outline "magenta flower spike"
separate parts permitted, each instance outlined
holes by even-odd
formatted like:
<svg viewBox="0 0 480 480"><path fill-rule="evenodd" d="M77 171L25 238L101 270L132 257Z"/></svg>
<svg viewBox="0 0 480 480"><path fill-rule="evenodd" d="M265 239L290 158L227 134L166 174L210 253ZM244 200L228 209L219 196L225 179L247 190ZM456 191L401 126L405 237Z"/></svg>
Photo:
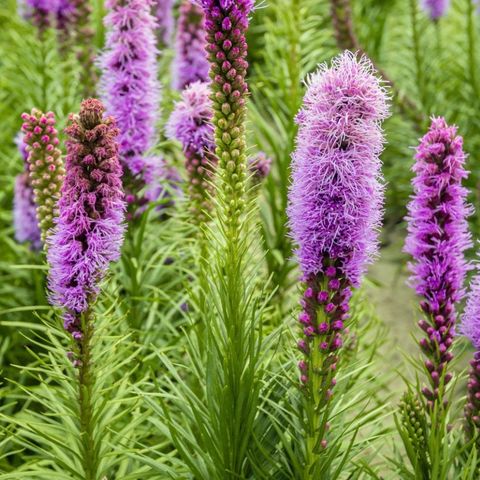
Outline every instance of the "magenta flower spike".
<svg viewBox="0 0 480 480"><path fill-rule="evenodd" d="M476 269L476 273L471 282L465 310L460 328L462 334L466 336L471 342L475 350L473 358L470 362L471 367L469 373L469 378L467 384L467 399L464 411L466 420L465 429L469 440L480 434L480 267L477 262ZM477 437L477 448L480 448L480 437Z"/></svg>
<svg viewBox="0 0 480 480"><path fill-rule="evenodd" d="M58 0L25 0L23 7L22 5L24 18L32 23L38 30L40 36L42 36L44 31L48 28L51 27L55 19L56 12L57 10Z"/></svg>
<svg viewBox="0 0 480 480"><path fill-rule="evenodd" d="M421 4L422 8L433 21L438 21L441 17L445 16L449 8L450 4L450 0L421 0Z"/></svg>
<svg viewBox="0 0 480 480"><path fill-rule="evenodd" d="M367 57L358 59L355 54L346 51L333 60L331 67L323 65L309 79L303 106L295 119L299 126L296 149L292 157L292 183L289 194L288 218L292 236L297 246L296 253L303 275L305 286L299 320L304 336L297 344L304 356L300 364L300 379L303 389L315 412L327 406L333 394L336 367L343 341L342 334L349 317L349 302L352 287L358 286L363 273L378 251L378 236L383 208L383 181L379 156L383 149L384 139L380 124L389 114L387 94ZM317 414L308 419L308 445L326 445L326 427Z"/></svg>
<svg viewBox="0 0 480 480"><path fill-rule="evenodd" d="M75 340L81 341L83 333L82 318L96 298L99 292L99 283L105 275L111 262L119 258L124 229L123 223L125 207L121 182L122 170L118 156L118 145L116 140L119 132L112 117L103 117L104 108L101 102L95 99L87 99L82 102L79 115L71 116L69 124L65 131L69 138L67 142L66 173L59 204L59 214L53 234L48 239L49 248L47 258L50 265L49 280L50 297L53 304L65 310L64 319L65 329L70 332Z"/></svg>
<svg viewBox="0 0 480 480"><path fill-rule="evenodd" d="M464 296L464 289L463 285L468 266L464 256L464 251L472 246L466 218L473 212L466 200L468 191L462 186L462 180L468 176L464 168L465 159L462 137L457 136L457 127L448 126L443 118L432 118L431 126L427 134L422 138L415 157L416 162L413 168L415 175L413 182L414 194L408 208L408 234L404 250L414 258L409 267L412 273L410 282L422 300L420 305L425 317L418 323L426 336L420 342L421 349L427 358L425 366L429 374L430 388L424 388L423 392L430 405L439 397L441 386L448 384L451 378L451 373L447 372L447 366L452 358L451 347L455 333L456 305Z"/></svg>
<svg viewBox="0 0 480 480"><path fill-rule="evenodd" d="M173 89L182 90L195 81L205 82L209 80L209 63L207 59L205 21L203 12L201 8L189 0L183 0L180 7L178 23L175 43L176 55L172 67Z"/></svg>
<svg viewBox="0 0 480 480"><path fill-rule="evenodd" d="M108 31L106 49L101 59L102 75L101 85L108 113L116 118L119 130L120 158L125 173L124 184L127 194L136 197L145 183L143 176L146 167L145 154L154 144L156 139L155 126L158 119L160 96L160 87L157 77L157 53L155 35L156 21L150 12L152 0L108 0L107 5L109 12L105 21Z"/></svg>
<svg viewBox="0 0 480 480"><path fill-rule="evenodd" d="M180 101L176 103L167 125L166 130L168 137L180 141L182 145L186 160L186 168L189 179L188 191L192 205L193 218L201 222L206 220L205 216L211 208L211 197L213 190L211 182L217 163L214 153L214 127L212 121L213 115L212 102L210 98L210 89L208 83L195 82L184 90Z"/></svg>

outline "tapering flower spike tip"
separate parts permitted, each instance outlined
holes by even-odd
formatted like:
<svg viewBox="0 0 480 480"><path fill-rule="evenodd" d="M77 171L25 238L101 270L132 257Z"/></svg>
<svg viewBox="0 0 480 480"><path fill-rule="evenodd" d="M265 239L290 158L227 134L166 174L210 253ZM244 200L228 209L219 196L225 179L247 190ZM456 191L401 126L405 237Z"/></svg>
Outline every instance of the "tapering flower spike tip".
<svg viewBox="0 0 480 480"><path fill-rule="evenodd" d="M421 5L423 9L429 16L433 21L437 21L446 14L449 8L450 4L450 0L421 0Z"/></svg>
<svg viewBox="0 0 480 480"><path fill-rule="evenodd" d="M123 223L125 207L121 182L122 170L118 156L118 145L116 140L119 132L112 117L103 118L104 107L101 102L95 99L88 99L82 102L79 115L73 115L65 131L69 138L67 142L66 175L59 204L59 215L53 235L49 238L48 261L50 265L49 284L52 302L65 310L65 328L78 340L82 339L81 314L87 311L99 292L99 283L106 273L110 262L119 258L124 229Z"/></svg>

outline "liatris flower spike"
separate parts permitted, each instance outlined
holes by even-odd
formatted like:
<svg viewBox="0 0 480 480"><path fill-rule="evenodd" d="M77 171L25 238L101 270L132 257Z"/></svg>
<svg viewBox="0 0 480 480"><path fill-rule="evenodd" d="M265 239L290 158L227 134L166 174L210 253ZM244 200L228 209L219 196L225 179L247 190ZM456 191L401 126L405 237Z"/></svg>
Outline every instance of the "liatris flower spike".
<svg viewBox="0 0 480 480"><path fill-rule="evenodd" d="M462 148L463 142L462 137L458 136L456 127L448 126L443 118L433 118L429 132L422 138L415 157L416 161L414 167L415 177L413 181L414 195L408 207L408 233L405 249L414 259L409 266L412 273L411 282L419 296L423 298L420 305L425 317L418 324L427 336L420 341L421 348L426 357L425 366L428 373L430 388L424 388L423 392L430 406L440 396L444 385L448 384L452 375L446 368L452 358L451 347L455 331L456 312L455 306L465 294L463 285L468 266L464 256L464 251L472 246L466 218L471 214L472 209L466 202L468 191L461 185L467 174L464 168L465 156Z"/></svg>
<svg viewBox="0 0 480 480"><path fill-rule="evenodd" d="M213 113L209 85L201 82L195 82L183 91L181 101L177 102L168 122L166 130L169 137L179 140L182 144L186 160L186 168L189 178L189 193L195 220L206 221L205 212L211 209L210 198L213 192L211 182L213 173L217 162L214 153L214 129L212 121Z"/></svg>
<svg viewBox="0 0 480 480"><path fill-rule="evenodd" d="M55 115L51 112L44 114L38 110L33 109L30 114L26 113L22 114L23 123L24 141L27 145L30 185L33 189L35 202L37 206L37 216L41 233L42 242L44 241L53 225L53 220L57 213L57 202L60 194L60 190L65 172L61 156L61 152L57 146L59 144L58 133L55 127Z"/></svg>
<svg viewBox="0 0 480 480"><path fill-rule="evenodd" d="M155 126L158 117L160 96L160 87L157 77L157 54L154 31L157 24L150 12L152 0L109 0L106 4L109 11L105 21L108 31L106 50L101 60L102 74L102 89L108 113L116 118L120 132L120 158L125 172L124 185L128 194L135 197L144 185L142 176L146 165L144 155L154 145L156 137Z"/></svg>
<svg viewBox="0 0 480 480"><path fill-rule="evenodd" d="M371 262L378 249L378 232L381 220L384 189L379 156L382 151L384 140L380 124L389 114L387 94L376 75L370 61L365 56L358 60L355 54L348 51L332 60L332 66L323 65L309 79L303 106L296 118L299 127L296 150L293 155L292 182L289 194L288 217L293 238L297 246L296 253L303 275L305 287L299 319L304 337L297 343L304 357L299 363L301 383L312 414L307 421L307 463L314 462L315 452L326 445L326 417L321 411L329 405L335 383L335 373L342 343L342 333L349 316L349 301L352 287L358 286L367 264Z"/></svg>
<svg viewBox="0 0 480 480"><path fill-rule="evenodd" d="M180 7L177 31L175 44L176 54L173 65L173 87L179 90L183 90L187 86L192 83L198 81L204 82L208 81L209 63L207 60L205 23L203 11L189 0L184 0Z"/></svg>
<svg viewBox="0 0 480 480"><path fill-rule="evenodd" d="M477 263L476 267L477 271L471 283L466 306L461 325L461 333L467 337L471 342L475 350L474 356L470 363L471 367L467 387L467 399L465 409L465 414L466 422L465 429L469 440L477 436L477 447L480 451L480 267Z"/></svg>
<svg viewBox="0 0 480 480"><path fill-rule="evenodd" d="M450 0L421 0L421 5L423 9L429 16L433 21L437 21L447 13L450 4Z"/></svg>
<svg viewBox="0 0 480 480"><path fill-rule="evenodd" d="M259 152L256 156L250 158L248 163L248 167L250 172L252 176L252 181L255 185L260 183L267 177L270 172L272 160L263 152Z"/></svg>
<svg viewBox="0 0 480 480"><path fill-rule="evenodd" d="M121 181L122 171L119 161L117 138L119 132L112 117L103 118L104 107L101 102L95 99L88 99L82 102L79 115L72 116L69 124L65 131L69 138L67 142L66 175L59 204L59 215L53 235L49 238L48 261L50 265L49 284L52 302L65 310L64 323L66 330L70 332L75 340L81 341L83 333L82 315L87 313L99 292L99 283L106 273L110 262L119 258L124 229L123 222L125 208Z"/></svg>
<svg viewBox="0 0 480 480"><path fill-rule="evenodd" d="M211 84L214 115L216 155L219 162L223 187L218 190L225 196L223 204L225 205L224 218L231 228L231 235L236 235L244 205L244 196L246 172L245 106L248 87L245 79L248 65L246 60L247 46L245 35L249 22L248 17L254 5L254 0L196 0L203 8L206 20L205 25L207 33L207 51L209 55Z"/></svg>

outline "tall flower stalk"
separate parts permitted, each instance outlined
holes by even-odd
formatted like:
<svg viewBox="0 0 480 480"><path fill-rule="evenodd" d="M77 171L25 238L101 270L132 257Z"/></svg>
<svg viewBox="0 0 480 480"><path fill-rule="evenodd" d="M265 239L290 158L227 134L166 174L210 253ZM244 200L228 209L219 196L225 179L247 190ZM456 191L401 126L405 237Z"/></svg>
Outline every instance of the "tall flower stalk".
<svg viewBox="0 0 480 480"><path fill-rule="evenodd" d="M186 168L189 179L188 189L192 207L192 218L200 224L206 220L206 216L211 209L211 197L213 193L212 182L217 160L214 154L214 129L212 121L213 113L209 87L208 83L194 82L183 91L181 100L176 103L167 125L167 136L181 141L186 160Z"/></svg>
<svg viewBox="0 0 480 480"><path fill-rule="evenodd" d="M112 117L103 118L104 107L99 100L89 99L82 102L79 114L71 117L66 133L69 137L67 142L66 175L59 204L59 216L53 233L48 240L49 246L47 258L50 265L49 280L50 298L53 304L64 310L64 327L73 337L71 357L78 370L79 417L81 440L81 462L86 480L98 479L100 464L98 441L95 431L95 408L93 401L96 370L92 357L92 341L95 334L93 305L99 293L99 283L107 272L110 262L119 259L124 228L122 224L125 208L121 180L122 171L118 157L118 145L116 141L119 132Z"/></svg>
<svg viewBox="0 0 480 480"><path fill-rule="evenodd" d="M24 17L32 23L38 30L39 37L42 38L46 29L52 26L55 16L57 4L57 0L24 0L22 7Z"/></svg>
<svg viewBox="0 0 480 480"><path fill-rule="evenodd" d="M178 90L182 90L187 86L196 81L205 82L208 80L209 65L206 49L204 15L200 7L189 0L183 0L180 7L178 23L175 44L176 54L173 65L173 87Z"/></svg>
<svg viewBox="0 0 480 480"><path fill-rule="evenodd" d="M297 344L304 357L299 364L306 416L305 423L305 479L321 478L321 452L328 447L328 412L334 393L335 377L343 343L342 335L349 317L349 301L353 287L359 286L362 275L378 250L378 230L381 222L383 195L380 155L384 141L380 124L388 115L387 94L376 75L371 62L366 58L357 59L355 55L347 51L332 61L332 67L324 65L309 78L304 104L296 119L299 128L296 149L293 155L292 184L289 195L288 217L292 235L297 246L296 253L303 275L304 289L299 320L304 334Z"/></svg>
<svg viewBox="0 0 480 480"><path fill-rule="evenodd" d="M174 13L173 15L174 0L154 0L153 7L155 16L157 21L156 26L159 47L162 48L171 46L172 39L174 28Z"/></svg>
<svg viewBox="0 0 480 480"><path fill-rule="evenodd" d="M30 184L33 190L38 222L41 232L41 238L43 243L53 225L54 219L57 215L57 204L65 172L59 148L58 132L55 127L55 116L52 111L45 114L33 108L30 114L24 112L21 116L23 120L22 129L28 155L27 161L28 165Z"/></svg>
<svg viewBox="0 0 480 480"><path fill-rule="evenodd" d="M464 296L464 281L468 266L464 256L464 251L472 246L466 218L471 214L471 208L466 201L468 192L462 185L462 181L468 176L464 168L465 159L462 137L458 136L456 127L447 125L443 118L433 118L428 133L422 138L415 157L413 188L414 194L408 208L408 232L405 249L414 259L409 266L412 273L411 283L422 300L420 305L424 318L418 323L426 336L420 340L420 347L426 358L424 364L430 385L422 390L430 408L434 407L435 402L440 401L440 406L444 401L445 386L450 382L452 375L447 366L453 357L451 349L455 333L456 313L456 305Z"/></svg>
<svg viewBox="0 0 480 480"><path fill-rule="evenodd" d="M144 173L148 167L145 157L146 152L154 145L156 139L155 126L158 117L160 97L160 87L157 77L157 53L155 35L156 21L150 12L152 0L109 0L106 4L109 12L105 20L108 32L106 49L101 60L102 74L101 85L108 113L116 118L120 132L120 158L124 171L124 185L127 194L135 198L131 205L137 206L142 203L139 192L145 184Z"/></svg>

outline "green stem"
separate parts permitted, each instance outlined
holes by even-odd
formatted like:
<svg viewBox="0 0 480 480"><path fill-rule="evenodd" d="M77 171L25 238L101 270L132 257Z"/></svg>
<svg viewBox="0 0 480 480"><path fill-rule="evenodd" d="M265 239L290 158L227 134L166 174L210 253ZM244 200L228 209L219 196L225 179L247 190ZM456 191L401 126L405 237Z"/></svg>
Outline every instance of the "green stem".
<svg viewBox="0 0 480 480"><path fill-rule="evenodd" d="M78 375L79 400L81 455L85 478L85 480L97 480L98 459L94 435L94 424L93 420L94 414L93 397L93 388L95 381L95 374L92 361L92 339L94 331L93 324L93 315L91 311L87 311L82 316L82 325L83 337L79 346L80 349L79 356L80 363Z"/></svg>

